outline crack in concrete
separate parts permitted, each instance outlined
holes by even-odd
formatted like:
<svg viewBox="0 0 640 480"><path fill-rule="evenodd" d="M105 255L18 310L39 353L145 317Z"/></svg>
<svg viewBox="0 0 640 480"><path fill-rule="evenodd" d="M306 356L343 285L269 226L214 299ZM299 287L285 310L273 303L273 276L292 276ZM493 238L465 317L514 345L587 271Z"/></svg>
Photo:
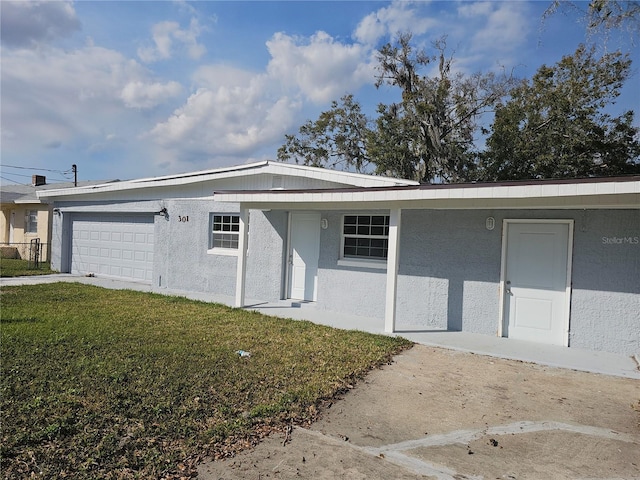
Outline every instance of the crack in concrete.
<svg viewBox="0 0 640 480"><path fill-rule="evenodd" d="M565 431L607 439L621 441L629 443L640 443L640 437L603 428L577 424L570 424L552 421L522 421L504 425L477 429L459 430L425 437L377 447L367 447L356 445L345 440L334 437L315 430L309 430L297 427L297 432L316 437L327 443L338 446L347 447L391 463L417 474L431 476L441 480L479 480L483 477L473 476L467 476L445 466L425 461L403 452L420 448L458 444L467 444L488 435L497 436L540 432L545 431Z"/></svg>

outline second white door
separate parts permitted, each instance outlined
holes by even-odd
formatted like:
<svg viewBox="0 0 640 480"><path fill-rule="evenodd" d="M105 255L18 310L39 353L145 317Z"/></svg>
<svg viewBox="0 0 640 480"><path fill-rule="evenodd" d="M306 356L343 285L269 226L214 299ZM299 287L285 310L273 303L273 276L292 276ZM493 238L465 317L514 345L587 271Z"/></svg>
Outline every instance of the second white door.
<svg viewBox="0 0 640 480"><path fill-rule="evenodd" d="M292 213L290 227L289 264L290 269L289 282L289 298L310 301L316 301L320 232L320 213Z"/></svg>
<svg viewBox="0 0 640 480"><path fill-rule="evenodd" d="M568 297L570 290L568 284L570 266L569 259L571 231L571 222L536 223L507 223L505 283L505 318L502 336L555 345L566 345L566 334L568 327Z"/></svg>

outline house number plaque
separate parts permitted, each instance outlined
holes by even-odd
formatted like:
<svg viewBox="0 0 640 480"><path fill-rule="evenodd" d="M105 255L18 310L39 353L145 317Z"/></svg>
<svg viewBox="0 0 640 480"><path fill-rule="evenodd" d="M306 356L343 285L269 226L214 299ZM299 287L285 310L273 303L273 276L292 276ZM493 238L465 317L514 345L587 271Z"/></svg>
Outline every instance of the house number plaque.
<svg viewBox="0 0 640 480"><path fill-rule="evenodd" d="M188 222L189 220L189 216L178 216L178 218L179 222L183 223L184 222Z"/></svg>

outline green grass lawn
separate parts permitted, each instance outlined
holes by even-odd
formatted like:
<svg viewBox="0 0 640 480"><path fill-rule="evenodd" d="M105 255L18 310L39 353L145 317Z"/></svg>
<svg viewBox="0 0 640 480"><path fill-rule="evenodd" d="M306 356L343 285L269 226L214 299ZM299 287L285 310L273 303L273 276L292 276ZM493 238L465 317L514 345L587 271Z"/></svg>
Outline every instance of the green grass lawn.
<svg viewBox="0 0 640 480"><path fill-rule="evenodd" d="M55 273L51 271L49 262L42 262L38 269L28 268L28 261L20 259L9 259L0 257L0 277L9 277L26 276L50 274Z"/></svg>
<svg viewBox="0 0 640 480"><path fill-rule="evenodd" d="M306 322L280 319L218 305L140 292L110 290L71 282L35 286L3 287L0 293L2 358L1 399L1 465L4 478L175 478L189 475L198 456L207 454L219 457L251 443L271 429L314 420L319 404L339 393L372 368L389 361L391 356L412 345L407 340L329 328ZM251 352L251 358L240 358L235 351L242 349Z"/></svg>

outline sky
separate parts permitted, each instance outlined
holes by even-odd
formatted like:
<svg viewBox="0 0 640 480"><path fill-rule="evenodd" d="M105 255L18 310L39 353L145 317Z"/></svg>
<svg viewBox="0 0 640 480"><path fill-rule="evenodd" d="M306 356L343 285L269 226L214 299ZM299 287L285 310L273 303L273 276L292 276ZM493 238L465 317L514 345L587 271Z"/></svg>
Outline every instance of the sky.
<svg viewBox="0 0 640 480"><path fill-rule="evenodd" d="M330 1L195 1L0 1L1 30L0 59L0 177L3 184L30 184L32 174L46 175L49 183L72 179L71 167L76 164L78 180L120 180L174 174L276 159L277 149L284 143L286 134L295 134L305 121L314 120L344 94L351 93L372 118L378 104L397 101L398 90L390 87L375 88L376 50L403 32L413 32L413 43L429 50L433 42L445 36L449 55L453 55L455 69L464 73L504 71L529 79L542 64L551 65L574 52L580 43L596 43L600 51L621 49L633 59L633 73L614 109L640 111L640 49L625 35L609 35L605 40L588 35L580 15L566 11L542 18L551 1Z"/></svg>

